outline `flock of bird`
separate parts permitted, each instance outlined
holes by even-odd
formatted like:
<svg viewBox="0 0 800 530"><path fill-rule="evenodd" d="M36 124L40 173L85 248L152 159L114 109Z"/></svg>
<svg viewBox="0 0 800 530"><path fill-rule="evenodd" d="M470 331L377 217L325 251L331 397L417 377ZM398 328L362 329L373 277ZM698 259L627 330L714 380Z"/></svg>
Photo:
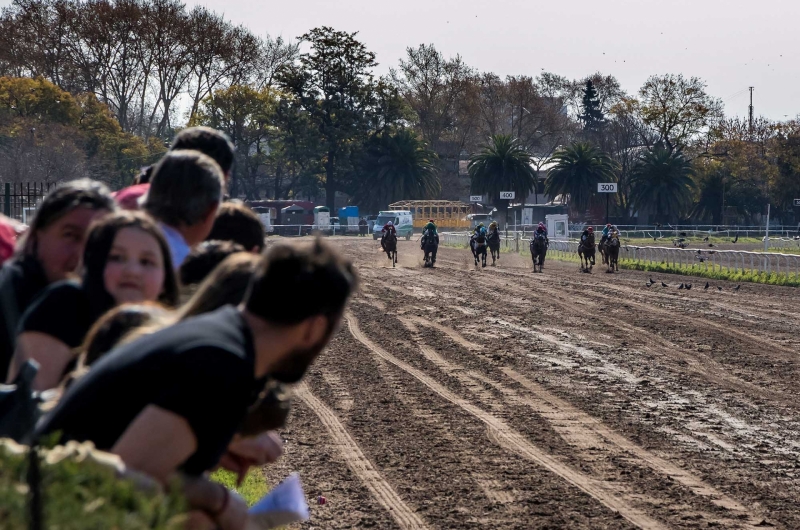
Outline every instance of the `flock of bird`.
<svg viewBox="0 0 800 530"><path fill-rule="evenodd" d="M691 290L694 285L686 283L681 283L677 289L680 290ZM649 277L649 281L645 284L648 288L657 283L656 281ZM704 285L703 290L708 290L711 286L709 282L706 282L705 287ZM732 289L735 293L740 290L741 285L738 285ZM662 288L666 288L670 286L662 281L660 283ZM718 291L723 291L723 287L717 286L716 287Z"/></svg>

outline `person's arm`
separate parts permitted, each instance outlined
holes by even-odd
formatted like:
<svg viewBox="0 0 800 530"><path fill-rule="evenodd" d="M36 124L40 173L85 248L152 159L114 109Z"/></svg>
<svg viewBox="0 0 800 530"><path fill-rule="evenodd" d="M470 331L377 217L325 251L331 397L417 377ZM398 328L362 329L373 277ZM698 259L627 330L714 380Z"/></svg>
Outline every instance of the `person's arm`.
<svg viewBox="0 0 800 530"><path fill-rule="evenodd" d="M127 466L156 478L163 484L167 484L170 476L197 450L197 439L188 421L178 414L154 405L147 405L131 423L113 446L110 452L119 455Z"/></svg>
<svg viewBox="0 0 800 530"><path fill-rule="evenodd" d="M68 345L50 335L39 332L23 332L18 336L15 350L8 373L8 383L12 382L21 367L31 358L41 365L33 382L33 389L39 391L46 390L57 387L69 362L74 358Z"/></svg>

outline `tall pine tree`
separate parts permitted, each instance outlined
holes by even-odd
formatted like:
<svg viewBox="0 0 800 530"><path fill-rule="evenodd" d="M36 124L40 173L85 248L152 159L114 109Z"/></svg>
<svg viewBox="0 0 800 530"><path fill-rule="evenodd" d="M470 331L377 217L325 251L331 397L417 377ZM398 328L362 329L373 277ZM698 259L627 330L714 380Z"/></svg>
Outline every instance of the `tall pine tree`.
<svg viewBox="0 0 800 530"><path fill-rule="evenodd" d="M597 91L591 80L587 80L583 91L582 106L582 112L578 117L583 123L584 131L588 133L594 133L599 132L605 122L604 115L600 107L600 102Z"/></svg>

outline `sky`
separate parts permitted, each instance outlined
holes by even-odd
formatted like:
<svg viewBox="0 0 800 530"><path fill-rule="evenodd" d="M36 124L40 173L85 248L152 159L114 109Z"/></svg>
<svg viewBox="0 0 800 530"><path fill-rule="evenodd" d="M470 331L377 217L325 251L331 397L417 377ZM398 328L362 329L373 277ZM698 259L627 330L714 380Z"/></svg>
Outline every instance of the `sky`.
<svg viewBox="0 0 800 530"><path fill-rule="evenodd" d="M406 47L433 43L446 56L460 55L473 68L502 75L536 75L547 70L576 80L597 71L616 76L628 93L635 94L649 75L671 73L700 77L707 82L709 93L722 99L728 115L746 116L749 99L748 86L755 87L754 98L755 114L778 120L800 116L800 1L796 0L529 0L299 0L288 1L246 0L185 0L189 6L200 4L225 15L228 20L247 26L256 34L296 38L315 26L327 25L339 30L359 33L358 37L377 57L379 74L387 73L405 54ZM0 5L7 5L11 0L0 0Z"/></svg>

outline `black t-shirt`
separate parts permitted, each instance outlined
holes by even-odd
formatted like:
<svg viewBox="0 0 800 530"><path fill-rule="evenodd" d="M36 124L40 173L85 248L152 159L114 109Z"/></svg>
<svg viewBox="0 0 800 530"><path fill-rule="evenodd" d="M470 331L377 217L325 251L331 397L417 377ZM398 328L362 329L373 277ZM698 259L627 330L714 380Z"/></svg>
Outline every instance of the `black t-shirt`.
<svg viewBox="0 0 800 530"><path fill-rule="evenodd" d="M14 260L5 263L0 270L0 383L5 382L16 342L16 332L20 320L23 314L34 299L48 284L45 274L38 262L32 259Z"/></svg>
<svg viewBox="0 0 800 530"><path fill-rule="evenodd" d="M40 422L36 433L45 434L60 431L62 440L93 441L100 450L110 450L130 424L145 407L152 404L172 412L187 420L197 438L197 451L181 465L184 472L195 475L203 473L216 465L263 387L265 380L254 378L255 354L251 330L235 307L227 306L222 309L187 320L111 351L94 365L88 374L74 383L53 411Z"/></svg>
<svg viewBox="0 0 800 530"><path fill-rule="evenodd" d="M18 333L29 332L39 332L52 336L72 348L80 346L91 327L104 311L94 308L89 296L81 285L72 281L63 281L52 285L43 291L24 313L19 325Z"/></svg>

